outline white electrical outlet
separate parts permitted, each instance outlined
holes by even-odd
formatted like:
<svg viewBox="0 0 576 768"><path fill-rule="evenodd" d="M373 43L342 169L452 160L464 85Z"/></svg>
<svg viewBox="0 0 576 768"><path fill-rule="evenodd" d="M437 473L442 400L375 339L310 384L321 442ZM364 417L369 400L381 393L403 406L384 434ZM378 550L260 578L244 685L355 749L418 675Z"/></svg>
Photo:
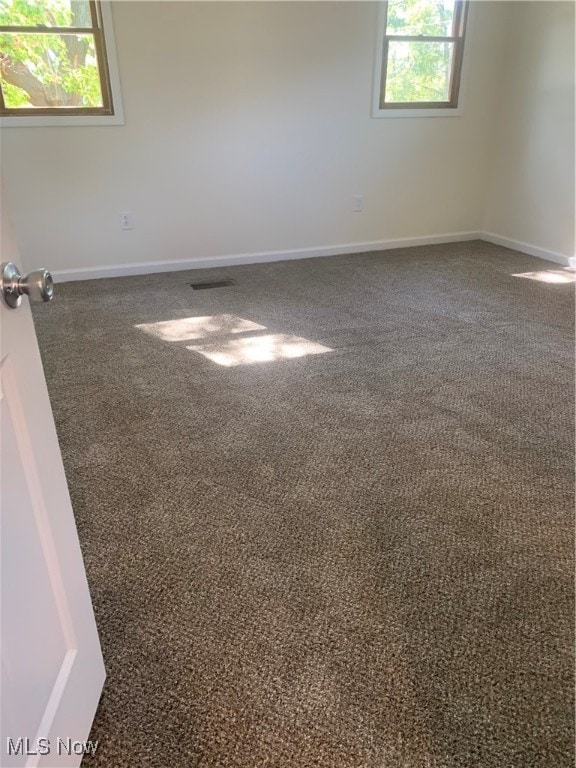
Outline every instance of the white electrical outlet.
<svg viewBox="0 0 576 768"><path fill-rule="evenodd" d="M364 209L364 195L358 194L353 196L353 212L362 212Z"/></svg>
<svg viewBox="0 0 576 768"><path fill-rule="evenodd" d="M120 228L123 230L132 230L134 227L132 215L131 211L125 211L120 213Z"/></svg>

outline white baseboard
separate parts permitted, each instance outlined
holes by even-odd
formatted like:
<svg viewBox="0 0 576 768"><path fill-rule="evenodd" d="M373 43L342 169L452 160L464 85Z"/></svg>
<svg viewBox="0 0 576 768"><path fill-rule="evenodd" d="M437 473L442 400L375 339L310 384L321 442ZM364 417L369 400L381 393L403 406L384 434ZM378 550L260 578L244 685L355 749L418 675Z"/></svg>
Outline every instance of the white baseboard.
<svg viewBox="0 0 576 768"><path fill-rule="evenodd" d="M179 260L170 260L62 270L56 270L52 273L56 282L62 282L157 273L161 272L211 268L338 255L404 248L417 246L467 241L479 239L565 266L576 267L576 257L570 257L492 233L480 231L470 231L435 235L354 243L308 248L250 253L230 254Z"/></svg>
<svg viewBox="0 0 576 768"><path fill-rule="evenodd" d="M480 239L494 244L503 246L533 256L565 266L576 266L576 258L544 249L530 244L508 238L494 233L486 232L480 232Z"/></svg>
<svg viewBox="0 0 576 768"><path fill-rule="evenodd" d="M481 238L482 232L460 232L446 234L354 243L308 248L249 253L222 255L211 257L135 263L52 271L55 282L63 282L146 274L171 271L178 271L250 264L357 253L404 248L416 246L473 240Z"/></svg>

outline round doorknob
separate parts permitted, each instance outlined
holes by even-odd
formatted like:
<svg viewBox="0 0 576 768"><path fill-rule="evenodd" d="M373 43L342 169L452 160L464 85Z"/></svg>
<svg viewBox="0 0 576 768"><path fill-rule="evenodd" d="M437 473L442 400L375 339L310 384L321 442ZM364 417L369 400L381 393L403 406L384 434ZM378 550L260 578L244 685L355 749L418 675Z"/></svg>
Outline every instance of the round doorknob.
<svg viewBox="0 0 576 768"><path fill-rule="evenodd" d="M46 302L52 299L54 292L54 284L51 274L45 268L40 268L29 273L25 276L19 279L18 284L20 291L28 295L31 301L41 301Z"/></svg>
<svg viewBox="0 0 576 768"><path fill-rule="evenodd" d="M22 295L27 294L31 301L38 301L47 302L51 300L54 294L54 285L52 277L48 270L41 268L22 276L16 265L7 261L0 266L0 293L6 305L10 308L17 308L20 304Z"/></svg>

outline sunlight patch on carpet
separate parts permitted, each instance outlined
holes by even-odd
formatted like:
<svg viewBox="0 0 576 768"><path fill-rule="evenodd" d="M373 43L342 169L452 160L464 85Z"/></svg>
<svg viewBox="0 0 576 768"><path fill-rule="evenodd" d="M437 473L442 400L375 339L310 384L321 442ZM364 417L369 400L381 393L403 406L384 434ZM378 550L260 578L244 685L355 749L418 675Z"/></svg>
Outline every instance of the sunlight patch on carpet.
<svg viewBox="0 0 576 768"><path fill-rule="evenodd" d="M545 270L533 272L519 273L513 274L513 276L529 279L552 284L563 284L576 282L576 270L569 268L553 270Z"/></svg>
<svg viewBox="0 0 576 768"><path fill-rule="evenodd" d="M317 343L299 337L283 334L273 334L264 336L251 337L226 341L218 344L206 344L198 346L188 346L187 349L201 354L208 359L220 365L228 367L302 357L307 355L322 354L333 350Z"/></svg>
<svg viewBox="0 0 576 768"><path fill-rule="evenodd" d="M153 323L138 324L135 327L162 340L172 342L202 339L210 336L240 333L266 329L266 326L228 314L210 316L191 317Z"/></svg>

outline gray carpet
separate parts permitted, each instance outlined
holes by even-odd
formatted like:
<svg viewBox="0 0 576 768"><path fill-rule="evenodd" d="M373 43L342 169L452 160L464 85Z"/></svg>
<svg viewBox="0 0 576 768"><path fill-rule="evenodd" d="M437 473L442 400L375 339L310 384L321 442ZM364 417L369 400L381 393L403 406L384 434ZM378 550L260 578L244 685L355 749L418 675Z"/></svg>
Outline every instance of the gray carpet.
<svg viewBox="0 0 576 768"><path fill-rule="evenodd" d="M573 765L573 502L574 284L543 282L513 274L555 269L555 265L485 243L473 242L376 253L58 285L55 302L34 312L109 678L91 734L101 745L83 766L119 768L565 768ZM193 291L187 281L234 278L235 287ZM151 324L197 317L213 319L160 325Z"/></svg>

